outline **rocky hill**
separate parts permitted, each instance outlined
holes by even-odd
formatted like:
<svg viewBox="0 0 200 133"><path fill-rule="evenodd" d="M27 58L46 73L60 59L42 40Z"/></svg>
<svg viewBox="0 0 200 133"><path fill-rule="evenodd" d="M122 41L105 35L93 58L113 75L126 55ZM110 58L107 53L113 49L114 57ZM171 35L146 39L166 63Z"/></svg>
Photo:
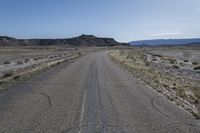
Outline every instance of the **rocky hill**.
<svg viewBox="0 0 200 133"><path fill-rule="evenodd" d="M57 45L74 46L115 46L128 45L126 44L120 43L111 38L102 38L96 37L92 35L80 35L82 36L66 39L17 39L9 37L4 36L0 36L0 46L42 46Z"/></svg>

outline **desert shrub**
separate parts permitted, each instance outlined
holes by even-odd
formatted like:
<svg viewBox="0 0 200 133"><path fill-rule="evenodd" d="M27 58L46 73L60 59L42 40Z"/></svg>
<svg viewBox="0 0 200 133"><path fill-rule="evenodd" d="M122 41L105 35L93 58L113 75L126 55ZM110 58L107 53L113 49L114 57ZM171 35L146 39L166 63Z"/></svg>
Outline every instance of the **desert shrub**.
<svg viewBox="0 0 200 133"><path fill-rule="evenodd" d="M171 64L175 64L176 63L176 59L169 59L169 60Z"/></svg>
<svg viewBox="0 0 200 133"><path fill-rule="evenodd" d="M200 66L197 66L192 69L196 70L200 70Z"/></svg>
<svg viewBox="0 0 200 133"><path fill-rule="evenodd" d="M199 63L197 61L193 61L192 63L193 65L197 65Z"/></svg>
<svg viewBox="0 0 200 133"><path fill-rule="evenodd" d="M200 101L200 91L196 91L195 94L195 95Z"/></svg>
<svg viewBox="0 0 200 133"><path fill-rule="evenodd" d="M22 76L17 75L17 77L16 75L13 79L17 80L18 79Z"/></svg>
<svg viewBox="0 0 200 133"><path fill-rule="evenodd" d="M79 57L81 55L83 54L80 52L78 52Z"/></svg>
<svg viewBox="0 0 200 133"><path fill-rule="evenodd" d="M31 60L29 59L25 59L24 62L27 63Z"/></svg>
<svg viewBox="0 0 200 133"><path fill-rule="evenodd" d="M197 104L199 104L200 102L200 100L196 99L195 99L194 103Z"/></svg>
<svg viewBox="0 0 200 133"><path fill-rule="evenodd" d="M145 66L149 66L151 64L149 62L145 62Z"/></svg>
<svg viewBox="0 0 200 133"><path fill-rule="evenodd" d="M14 72L10 71L12 72L6 72L3 77L5 78L14 76Z"/></svg>
<svg viewBox="0 0 200 133"><path fill-rule="evenodd" d="M200 119L200 113L198 113L192 112L192 113L196 119Z"/></svg>
<svg viewBox="0 0 200 133"><path fill-rule="evenodd" d="M179 69L180 67L176 65L173 65L174 68Z"/></svg>
<svg viewBox="0 0 200 133"><path fill-rule="evenodd" d="M184 90L179 88L177 88L177 93L178 93L180 97L185 98L186 96L186 94Z"/></svg>
<svg viewBox="0 0 200 133"><path fill-rule="evenodd" d="M24 62L20 60L21 61L17 61L17 64L20 65L24 63Z"/></svg>
<svg viewBox="0 0 200 133"><path fill-rule="evenodd" d="M134 58L130 55L127 55L126 58L127 59L131 59Z"/></svg>
<svg viewBox="0 0 200 133"><path fill-rule="evenodd" d="M179 65L183 67L185 65L183 63L179 63L181 64Z"/></svg>
<svg viewBox="0 0 200 133"><path fill-rule="evenodd" d="M157 61L157 59L156 58L152 58L152 61Z"/></svg>
<svg viewBox="0 0 200 133"><path fill-rule="evenodd" d="M10 64L12 62L8 61L5 61L4 64Z"/></svg>
<svg viewBox="0 0 200 133"><path fill-rule="evenodd" d="M0 81L0 85L4 84L6 82L4 81Z"/></svg>
<svg viewBox="0 0 200 133"><path fill-rule="evenodd" d="M53 59L54 57L55 56L50 56L49 59Z"/></svg>

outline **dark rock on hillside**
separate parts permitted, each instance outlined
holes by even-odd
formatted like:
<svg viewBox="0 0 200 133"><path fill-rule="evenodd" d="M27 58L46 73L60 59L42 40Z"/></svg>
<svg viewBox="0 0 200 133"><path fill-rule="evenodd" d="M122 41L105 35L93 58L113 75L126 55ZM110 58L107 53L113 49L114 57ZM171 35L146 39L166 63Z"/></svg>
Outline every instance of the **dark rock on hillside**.
<svg viewBox="0 0 200 133"><path fill-rule="evenodd" d="M120 43L111 38L99 38L92 35L80 35L82 36L66 39L17 39L9 37L3 36L0 37L0 46L42 46L57 45L74 46L114 46L129 45L127 44Z"/></svg>

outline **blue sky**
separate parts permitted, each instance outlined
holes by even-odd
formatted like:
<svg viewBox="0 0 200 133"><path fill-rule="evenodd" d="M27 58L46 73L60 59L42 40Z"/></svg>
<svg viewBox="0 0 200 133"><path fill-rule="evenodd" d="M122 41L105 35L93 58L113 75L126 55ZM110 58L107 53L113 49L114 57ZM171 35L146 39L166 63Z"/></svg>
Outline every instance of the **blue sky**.
<svg viewBox="0 0 200 133"><path fill-rule="evenodd" d="M0 0L0 35L5 35L20 38L65 38L77 36L81 34L93 34L97 36L112 37L119 41L123 41L127 42L133 40L168 38L193 38L200 37L200 0Z"/></svg>

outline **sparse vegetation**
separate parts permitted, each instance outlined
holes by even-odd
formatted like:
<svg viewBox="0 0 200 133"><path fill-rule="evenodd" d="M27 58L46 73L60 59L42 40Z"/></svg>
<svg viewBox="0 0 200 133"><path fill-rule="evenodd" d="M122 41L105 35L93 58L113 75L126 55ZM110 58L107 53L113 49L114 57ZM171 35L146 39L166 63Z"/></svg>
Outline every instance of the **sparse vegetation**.
<svg viewBox="0 0 200 133"><path fill-rule="evenodd" d="M199 63L197 61L193 61L192 63L193 65L197 65Z"/></svg>
<svg viewBox="0 0 200 133"><path fill-rule="evenodd" d="M17 61L17 65L21 65L25 63L21 60L19 61Z"/></svg>
<svg viewBox="0 0 200 133"><path fill-rule="evenodd" d="M200 70L200 66L196 66L192 69L196 70Z"/></svg>
<svg viewBox="0 0 200 133"><path fill-rule="evenodd" d="M6 72L3 77L4 78L6 78L14 76L14 72L12 71L8 72Z"/></svg>
<svg viewBox="0 0 200 133"><path fill-rule="evenodd" d="M145 62L145 66L149 66L151 64L149 62Z"/></svg>
<svg viewBox="0 0 200 133"><path fill-rule="evenodd" d="M181 68L177 65L173 65L174 68L178 69Z"/></svg>
<svg viewBox="0 0 200 133"><path fill-rule="evenodd" d="M169 58L169 60L171 64L175 64L176 63L176 59Z"/></svg>
<svg viewBox="0 0 200 133"><path fill-rule="evenodd" d="M26 58L24 61L26 63L27 63L31 60Z"/></svg>
<svg viewBox="0 0 200 133"><path fill-rule="evenodd" d="M83 54L80 52L78 52L79 57L81 55Z"/></svg>
<svg viewBox="0 0 200 133"><path fill-rule="evenodd" d="M129 50L125 50L115 51L110 54L113 61L117 62L117 64L119 64L147 83L148 84L150 85L160 93L164 93L165 96L176 103L186 109L198 116L200 113L196 112L200 112L200 108L199 104L200 100L200 85L199 83L200 79L193 78L193 73L195 76L195 72L189 72L193 70L189 69L185 74L185 69L180 69L180 67L185 67L185 66L189 67L189 65L197 72L199 72L200 68L200 66L197 66L198 62L194 61L190 64L186 62L190 62L189 61L188 59L182 60L179 58L171 57L174 55L170 54L169 56L163 55L157 56L155 57L159 58L155 63L154 60L155 58L153 53L150 62L147 61L148 49L147 47L144 51L143 48L134 48L136 49ZM159 51L155 50L157 53L154 55L158 55L157 52ZM186 101L183 105L183 101ZM151 48L149 48L151 52ZM151 65L148 64L153 64ZM168 66L173 66L171 67Z"/></svg>
<svg viewBox="0 0 200 133"><path fill-rule="evenodd" d="M13 79L15 79L16 80L21 78L21 76L20 75L16 75L16 77L15 75Z"/></svg>
<svg viewBox="0 0 200 133"><path fill-rule="evenodd" d="M153 58L152 61L157 61L157 59L155 58Z"/></svg>
<svg viewBox="0 0 200 133"><path fill-rule="evenodd" d="M51 56L48 58L51 59L55 57Z"/></svg>
<svg viewBox="0 0 200 133"><path fill-rule="evenodd" d="M192 112L193 115L198 119L200 119L200 113L198 113Z"/></svg>
<svg viewBox="0 0 200 133"><path fill-rule="evenodd" d="M72 49L69 51L63 47L59 47L47 48L47 46L43 47L24 47L20 46L19 48L17 47L2 47L0 50L0 61L3 65L1 67L0 76L0 90L6 89L5 85L9 85L9 86L15 82L15 81L20 79L20 80L25 78L23 77L29 77L34 74L45 69L55 66L60 64L66 60L70 59L74 59L80 56L84 55L93 51L94 49L95 48L89 49L91 48L80 48L76 50ZM3 64L9 64L12 62L14 63L11 65L5 65ZM48 56L49 57L50 57L54 60L49 60ZM64 57L62 55L68 55ZM79 52L79 56L78 55Z"/></svg>
<svg viewBox="0 0 200 133"><path fill-rule="evenodd" d="M5 61L4 64L10 64L12 62L8 61Z"/></svg>

